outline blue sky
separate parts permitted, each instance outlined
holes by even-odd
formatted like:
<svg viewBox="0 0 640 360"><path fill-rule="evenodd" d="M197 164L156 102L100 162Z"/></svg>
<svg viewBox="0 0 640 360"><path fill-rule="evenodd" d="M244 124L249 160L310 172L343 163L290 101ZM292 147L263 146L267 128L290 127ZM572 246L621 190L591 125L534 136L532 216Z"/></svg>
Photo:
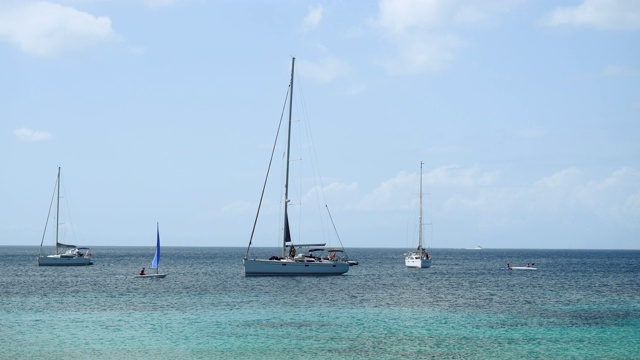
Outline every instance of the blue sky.
<svg viewBox="0 0 640 360"><path fill-rule="evenodd" d="M328 205L345 247L406 247L416 242L406 231L415 211L420 161L424 161L425 211L430 245L437 248L519 248L640 249L640 2L604 0L545 1L509 0L483 1L337 1L72 0L58 1L0 1L0 197L0 245L39 245L58 166L62 167L63 177L78 243L85 245L154 245L155 223L159 220L164 246L246 246L289 79L291 56L296 56L296 89L310 123ZM258 246L277 246L278 236L262 235L253 242Z"/></svg>

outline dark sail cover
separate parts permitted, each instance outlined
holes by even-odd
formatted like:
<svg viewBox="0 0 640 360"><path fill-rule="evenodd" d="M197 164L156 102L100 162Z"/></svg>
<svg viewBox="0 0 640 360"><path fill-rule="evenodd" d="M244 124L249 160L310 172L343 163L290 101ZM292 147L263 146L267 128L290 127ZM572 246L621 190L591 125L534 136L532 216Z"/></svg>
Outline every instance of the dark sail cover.
<svg viewBox="0 0 640 360"><path fill-rule="evenodd" d="M291 238L290 231L289 227L288 216L285 217L285 222L284 237L285 243L291 242Z"/></svg>

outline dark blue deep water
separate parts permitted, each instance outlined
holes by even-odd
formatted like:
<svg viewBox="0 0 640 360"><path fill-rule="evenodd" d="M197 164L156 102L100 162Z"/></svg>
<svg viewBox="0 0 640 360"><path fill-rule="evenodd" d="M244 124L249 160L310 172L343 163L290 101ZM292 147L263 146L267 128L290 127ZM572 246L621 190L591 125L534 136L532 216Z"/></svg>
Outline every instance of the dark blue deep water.
<svg viewBox="0 0 640 360"><path fill-rule="evenodd" d="M37 267L35 259L37 247L0 247L0 359L154 359L325 359L495 359L640 359L640 251L578 250L492 250L432 249L433 263L431 269L406 269L403 260L404 249L349 249L349 256L360 261L346 275L334 277L245 278L242 274L243 248L163 248L161 271L169 274L165 279L133 279L139 268L150 264L154 249L149 247L92 247L95 265L87 267ZM513 266L535 263L537 271L500 271L507 262ZM273 249L254 249L253 255L268 256L278 252Z"/></svg>

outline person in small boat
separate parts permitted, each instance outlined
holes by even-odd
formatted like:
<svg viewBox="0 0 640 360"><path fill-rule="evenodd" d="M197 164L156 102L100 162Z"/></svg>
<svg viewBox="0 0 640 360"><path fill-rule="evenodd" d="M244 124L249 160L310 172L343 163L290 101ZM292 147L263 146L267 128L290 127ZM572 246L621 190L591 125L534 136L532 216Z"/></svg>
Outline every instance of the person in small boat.
<svg viewBox="0 0 640 360"><path fill-rule="evenodd" d="M146 275L145 271L145 267L144 267L140 270L139 275Z"/></svg>
<svg viewBox="0 0 640 360"><path fill-rule="evenodd" d="M507 263L507 268L508 270L512 270L511 265L510 267L510 263Z"/></svg>

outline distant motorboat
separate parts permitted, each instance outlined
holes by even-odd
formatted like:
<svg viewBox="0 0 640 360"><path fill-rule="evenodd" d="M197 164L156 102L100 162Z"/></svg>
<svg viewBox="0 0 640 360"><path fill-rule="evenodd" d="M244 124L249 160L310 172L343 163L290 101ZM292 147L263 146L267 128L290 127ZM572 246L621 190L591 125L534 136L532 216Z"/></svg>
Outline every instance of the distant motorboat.
<svg viewBox="0 0 640 360"><path fill-rule="evenodd" d="M513 270L537 270L537 268L532 265L536 265L534 263L530 264L528 264L525 266L510 266L510 264L508 262L507 265L501 268L501 270L508 270L506 271Z"/></svg>
<svg viewBox="0 0 640 360"><path fill-rule="evenodd" d="M479 245L476 245L478 246L471 248L467 248L467 250L480 250L484 249Z"/></svg>

